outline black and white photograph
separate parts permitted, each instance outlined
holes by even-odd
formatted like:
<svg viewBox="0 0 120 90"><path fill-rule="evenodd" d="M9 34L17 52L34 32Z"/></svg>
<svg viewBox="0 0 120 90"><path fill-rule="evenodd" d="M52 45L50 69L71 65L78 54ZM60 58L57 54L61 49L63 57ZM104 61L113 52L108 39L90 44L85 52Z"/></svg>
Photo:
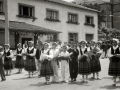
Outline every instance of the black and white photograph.
<svg viewBox="0 0 120 90"><path fill-rule="evenodd" d="M120 0L0 0L0 90L120 90L120 28Z"/></svg>

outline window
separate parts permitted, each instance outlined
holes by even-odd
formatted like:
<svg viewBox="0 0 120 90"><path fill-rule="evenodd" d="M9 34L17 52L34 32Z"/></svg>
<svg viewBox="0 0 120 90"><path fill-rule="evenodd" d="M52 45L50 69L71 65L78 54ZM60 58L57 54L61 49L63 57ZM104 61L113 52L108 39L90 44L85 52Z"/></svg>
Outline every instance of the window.
<svg viewBox="0 0 120 90"><path fill-rule="evenodd" d="M86 41L89 42L92 40L93 40L94 35L92 34L86 34Z"/></svg>
<svg viewBox="0 0 120 90"><path fill-rule="evenodd" d="M32 17L34 17L34 7L33 6L25 5L20 4L19 7L19 16Z"/></svg>
<svg viewBox="0 0 120 90"><path fill-rule="evenodd" d="M68 13L68 23L78 24L78 14L76 14Z"/></svg>
<svg viewBox="0 0 120 90"><path fill-rule="evenodd" d="M69 33L68 37L69 35L69 42L78 42L78 33Z"/></svg>
<svg viewBox="0 0 120 90"><path fill-rule="evenodd" d="M86 23L91 24L93 24L93 17L87 16L86 17Z"/></svg>
<svg viewBox="0 0 120 90"><path fill-rule="evenodd" d="M85 16L85 24L83 25L87 25L95 27L94 22L94 18L91 16Z"/></svg>
<svg viewBox="0 0 120 90"><path fill-rule="evenodd" d="M58 15L59 17L58 13L59 14L57 10L49 9L47 9L46 12L46 20L53 21L59 21Z"/></svg>
<svg viewBox="0 0 120 90"><path fill-rule="evenodd" d="M4 2L0 1L0 12L3 12L3 3Z"/></svg>

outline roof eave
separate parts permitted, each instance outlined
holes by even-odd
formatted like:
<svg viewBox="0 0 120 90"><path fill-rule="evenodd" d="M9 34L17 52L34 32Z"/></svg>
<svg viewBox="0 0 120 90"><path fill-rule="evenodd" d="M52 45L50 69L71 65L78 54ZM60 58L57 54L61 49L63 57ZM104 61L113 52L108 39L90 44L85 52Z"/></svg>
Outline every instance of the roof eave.
<svg viewBox="0 0 120 90"><path fill-rule="evenodd" d="M69 3L73 5L68 5L64 3L61 3L57 1L45 0L41 0L44 1L55 3L63 5L70 6L76 8L83 9L95 12L98 12L99 14L100 11L86 7L80 5L76 5L72 3ZM68 3L68 2L67 1L67 3Z"/></svg>

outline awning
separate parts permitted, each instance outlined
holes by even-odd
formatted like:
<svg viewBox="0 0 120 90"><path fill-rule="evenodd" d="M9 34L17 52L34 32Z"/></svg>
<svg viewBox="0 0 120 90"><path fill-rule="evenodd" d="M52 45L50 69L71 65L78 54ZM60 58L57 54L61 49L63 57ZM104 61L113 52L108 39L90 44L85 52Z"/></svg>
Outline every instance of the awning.
<svg viewBox="0 0 120 90"><path fill-rule="evenodd" d="M51 29L38 26L30 24L28 24L24 22L10 21L9 24L9 30L15 32L24 32L31 33L44 34L54 34L61 33L61 32ZM4 31L5 29L5 21L4 20L0 20L0 31Z"/></svg>

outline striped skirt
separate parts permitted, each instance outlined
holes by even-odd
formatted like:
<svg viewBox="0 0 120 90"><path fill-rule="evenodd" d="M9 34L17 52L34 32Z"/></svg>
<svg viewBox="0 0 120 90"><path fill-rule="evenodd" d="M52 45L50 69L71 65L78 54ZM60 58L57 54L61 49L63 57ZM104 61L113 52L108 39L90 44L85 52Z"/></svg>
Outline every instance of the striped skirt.
<svg viewBox="0 0 120 90"><path fill-rule="evenodd" d="M42 77L53 76L54 75L53 70L51 63L51 61L46 60L42 62L41 65L40 76Z"/></svg>
<svg viewBox="0 0 120 90"><path fill-rule="evenodd" d="M101 71L101 66L99 58L101 54L94 54L96 55L92 55L92 59L90 59L91 74L92 73L96 73Z"/></svg>
<svg viewBox="0 0 120 90"><path fill-rule="evenodd" d="M25 66L25 70L29 72L33 72L36 71L36 67L35 58L30 56L28 56L26 57Z"/></svg>
<svg viewBox="0 0 120 90"><path fill-rule="evenodd" d="M13 59L5 57L4 62L4 68L5 70L9 70L13 69L13 65L12 60Z"/></svg>
<svg viewBox="0 0 120 90"><path fill-rule="evenodd" d="M16 57L15 68L21 69L24 68L24 61L22 56L18 56Z"/></svg>
<svg viewBox="0 0 120 90"><path fill-rule="evenodd" d="M120 76L120 59L115 57L111 57L113 58L110 58L110 62L109 66L108 75L113 76Z"/></svg>
<svg viewBox="0 0 120 90"><path fill-rule="evenodd" d="M81 59L85 59L83 60L79 60L79 66L78 73L82 75L89 75L91 73L90 66L90 62L88 58L89 57L84 56L83 55Z"/></svg>

